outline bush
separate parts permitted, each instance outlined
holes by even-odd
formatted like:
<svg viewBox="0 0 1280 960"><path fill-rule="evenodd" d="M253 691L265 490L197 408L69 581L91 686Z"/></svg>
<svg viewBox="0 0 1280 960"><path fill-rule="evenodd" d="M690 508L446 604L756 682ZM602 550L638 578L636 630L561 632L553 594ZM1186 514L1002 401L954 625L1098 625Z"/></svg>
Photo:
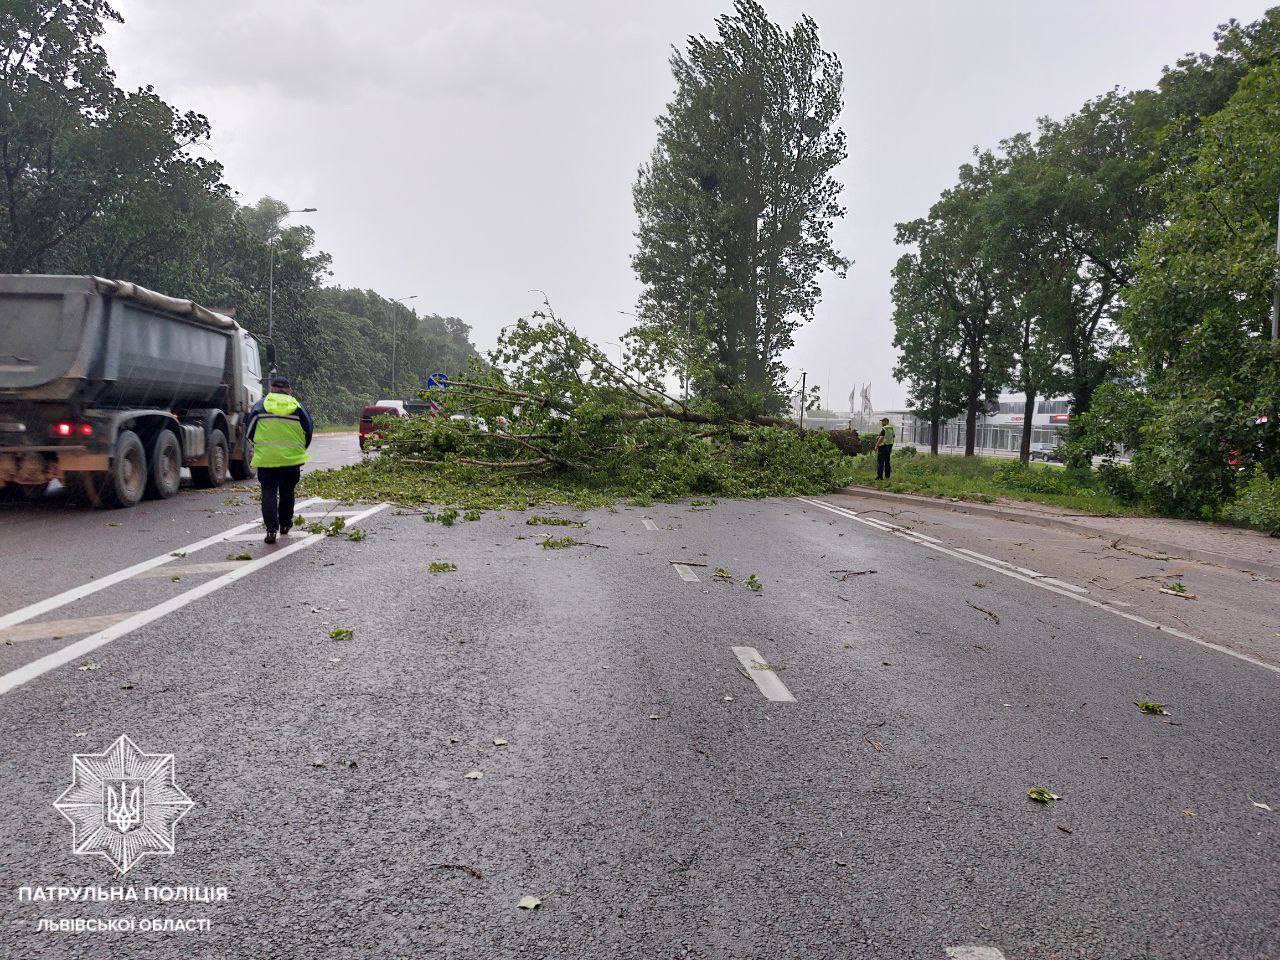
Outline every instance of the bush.
<svg viewBox="0 0 1280 960"><path fill-rule="evenodd" d="M1125 464L1120 464L1110 461L1103 461L1097 468L1098 479L1104 489L1110 494L1123 501L1133 503L1139 500L1132 467Z"/></svg>
<svg viewBox="0 0 1280 960"><path fill-rule="evenodd" d="M893 456L896 459L904 459L914 457L918 454L917 447L911 446L894 447Z"/></svg>
<svg viewBox="0 0 1280 960"><path fill-rule="evenodd" d="M1270 478L1261 467L1255 467L1247 482L1242 486L1237 495L1222 511L1224 517L1233 523L1261 530L1280 538L1280 477Z"/></svg>

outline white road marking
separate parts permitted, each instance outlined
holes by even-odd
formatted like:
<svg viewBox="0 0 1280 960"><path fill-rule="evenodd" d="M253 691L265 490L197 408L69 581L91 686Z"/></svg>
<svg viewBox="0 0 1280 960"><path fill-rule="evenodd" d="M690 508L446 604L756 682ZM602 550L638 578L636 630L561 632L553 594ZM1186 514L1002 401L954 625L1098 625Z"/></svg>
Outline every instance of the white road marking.
<svg viewBox="0 0 1280 960"><path fill-rule="evenodd" d="M997 948L982 946L958 946L944 948L949 960L1006 960L1005 955Z"/></svg>
<svg viewBox="0 0 1280 960"><path fill-rule="evenodd" d="M761 654L755 648L739 646L730 648L746 672L767 700L778 702L795 702L795 698Z"/></svg>
<svg viewBox="0 0 1280 960"><path fill-rule="evenodd" d="M1226 655L1280 675L1280 667L1263 661L1251 656L1119 609L1110 603L1099 601L1046 581L1050 579L1038 576L1028 576L1007 564L1002 566L957 549L953 549L922 539L909 531L890 531L894 534L929 549L975 565L1107 612L1119 617ZM798 497L799 501L856 521L884 530L882 525L867 519L848 509L821 501Z"/></svg>
<svg viewBox="0 0 1280 960"><path fill-rule="evenodd" d="M25 624L0 630L0 642L14 643L31 640L73 636L94 632L114 624L133 615L132 612L119 613Z"/></svg>
<svg viewBox="0 0 1280 960"><path fill-rule="evenodd" d="M678 563L672 564L683 581L694 583L700 582L700 578L686 565Z"/></svg>
<svg viewBox="0 0 1280 960"><path fill-rule="evenodd" d="M237 561L232 560L204 563L172 564L139 573L134 579L186 576L204 573L222 572L240 567L244 561Z"/></svg>
<svg viewBox="0 0 1280 960"><path fill-rule="evenodd" d="M656 531L658 528L654 522L648 517L642 518L642 523L647 530Z"/></svg>
<svg viewBox="0 0 1280 960"><path fill-rule="evenodd" d="M131 566L22 608L0 617L0 629L18 624L84 598L148 570L225 541L228 536L243 533L262 524L260 519L239 526ZM300 506L308 506L325 501L321 498L313 498L303 502Z"/></svg>
<svg viewBox="0 0 1280 960"><path fill-rule="evenodd" d="M265 554L254 560L239 563L237 569L205 582L154 607L135 614L111 626L0 677L0 694L6 693L58 667L81 657L102 646L241 579L266 566L325 539L326 534L312 534L285 547ZM352 525L388 507L386 502L353 515L348 522Z"/></svg>
<svg viewBox="0 0 1280 960"><path fill-rule="evenodd" d="M1058 586L1076 593L1089 593L1086 588L1046 575L1031 569L1022 567L964 548L955 547L956 551L970 556L1020 573L1025 576Z"/></svg>
<svg viewBox="0 0 1280 960"><path fill-rule="evenodd" d="M295 520L300 519L325 519L342 516L349 517L360 513L360 510L347 510L334 510L322 513L317 512L303 513L295 513Z"/></svg>

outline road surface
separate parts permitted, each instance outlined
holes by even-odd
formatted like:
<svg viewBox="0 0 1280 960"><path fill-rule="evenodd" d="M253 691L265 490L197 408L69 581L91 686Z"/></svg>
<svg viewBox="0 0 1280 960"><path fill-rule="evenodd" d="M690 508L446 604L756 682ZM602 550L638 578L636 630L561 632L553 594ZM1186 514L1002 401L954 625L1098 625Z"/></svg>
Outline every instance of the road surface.
<svg viewBox="0 0 1280 960"><path fill-rule="evenodd" d="M1215 644L1068 571L1013 570L970 532L905 525L837 497L540 513L583 526L529 525L530 513L491 513L446 527L413 511L327 503L309 509L350 516L367 537L215 542L23 622L130 615L96 632L110 640L58 663L86 634L24 639L0 647L4 847L0 847L0 955L20 957L441 957L958 958L970 960L1269 958L1280 956L1280 672L1267 644ZM0 612L14 610L251 521L251 509L188 495L142 509L129 538L105 525L130 513L5 514L0 539L18 581L7 584ZM172 856L148 856L121 878L104 858L73 854L71 825L52 806L71 781L72 754L102 753L124 734L146 753L173 755L174 781L195 803L176 826ZM138 902L39 899L36 888L140 890ZM225 899L143 903L145 889L224 889ZM59 923L132 917L135 930L64 932ZM35 536L46 527L85 559L74 567ZM206 921L208 929L140 932L143 923ZM567 535L580 544L552 550L542 542ZM1046 805L1027 798L1034 787L1059 796ZM1163 703L1165 713L1143 714L1134 701Z"/></svg>

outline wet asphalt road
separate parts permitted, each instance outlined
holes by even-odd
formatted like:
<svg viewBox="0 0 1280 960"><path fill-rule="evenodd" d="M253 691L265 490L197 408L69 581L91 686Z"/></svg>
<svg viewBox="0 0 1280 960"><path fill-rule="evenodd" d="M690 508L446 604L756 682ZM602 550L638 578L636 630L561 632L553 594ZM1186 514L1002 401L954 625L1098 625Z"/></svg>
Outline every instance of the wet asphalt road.
<svg viewBox="0 0 1280 960"><path fill-rule="evenodd" d="M324 539L92 652L93 670L69 662L0 696L0 723L8 733L0 765L8 801L0 807L0 955L19 957L480 957L939 958L960 944L999 949L1005 958L1274 958L1280 955L1280 819L1255 804L1280 808L1280 676L799 502L771 501L554 513L586 522L582 529L527 525L528 513L491 514L447 528L389 508L362 521L366 540ZM50 805L68 783L72 753L103 750L124 732L147 751L174 753L177 781L197 803L178 825L175 855L147 858L121 882L102 860L72 855L69 826ZM225 885L230 898L216 905L20 903L19 886ZM114 916L208 918L207 933L37 933L39 919ZM201 578L130 580L42 619L146 608ZM796 701L769 702L730 649L754 647ZM6 593L4 611L63 589L61 581ZM69 639L14 643L6 670ZM591 543L554 551L539 545L548 534ZM1037 785L1062 796L1047 808L1026 799ZM1138 700L1167 703L1169 717L1142 715ZM240 513L204 518L218 530L243 522ZM269 555L262 543L236 542L256 558ZM542 900L536 912L516 909L524 895ZM456 564L455 572L428 573L432 560Z"/></svg>

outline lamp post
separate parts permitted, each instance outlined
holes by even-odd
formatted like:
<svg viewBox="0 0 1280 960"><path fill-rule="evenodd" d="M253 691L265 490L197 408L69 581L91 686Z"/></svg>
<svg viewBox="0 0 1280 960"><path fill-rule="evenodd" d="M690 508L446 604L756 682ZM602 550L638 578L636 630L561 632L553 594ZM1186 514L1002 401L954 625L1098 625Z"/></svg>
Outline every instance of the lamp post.
<svg viewBox="0 0 1280 960"><path fill-rule="evenodd" d="M271 347L272 354L274 357L273 324L274 277L274 251L278 236L279 221L292 214L317 212L317 208L308 207L295 210L286 210L280 216L276 223L277 234L270 239L269 246L269 291L268 314L268 330L267 339ZM274 364L271 373L275 373Z"/></svg>
<svg viewBox="0 0 1280 960"><path fill-rule="evenodd" d="M396 316L393 308L392 317L392 363L390 391L394 395L396 390L397 370L397 336L398 326L396 322ZM396 306L410 300L416 299L418 295L411 295L388 301Z"/></svg>

